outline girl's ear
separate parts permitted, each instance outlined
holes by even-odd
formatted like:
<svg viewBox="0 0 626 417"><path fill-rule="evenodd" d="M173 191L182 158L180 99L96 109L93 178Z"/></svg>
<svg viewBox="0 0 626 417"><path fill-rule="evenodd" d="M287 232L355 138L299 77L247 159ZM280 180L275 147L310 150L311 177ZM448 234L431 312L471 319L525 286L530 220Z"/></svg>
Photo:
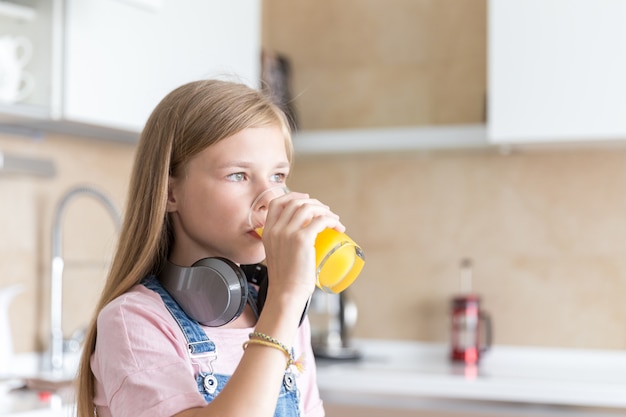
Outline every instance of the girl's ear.
<svg viewBox="0 0 626 417"><path fill-rule="evenodd" d="M178 209L177 208L175 193L176 181L170 177L168 180L168 188L167 203L166 208L167 212L174 212Z"/></svg>

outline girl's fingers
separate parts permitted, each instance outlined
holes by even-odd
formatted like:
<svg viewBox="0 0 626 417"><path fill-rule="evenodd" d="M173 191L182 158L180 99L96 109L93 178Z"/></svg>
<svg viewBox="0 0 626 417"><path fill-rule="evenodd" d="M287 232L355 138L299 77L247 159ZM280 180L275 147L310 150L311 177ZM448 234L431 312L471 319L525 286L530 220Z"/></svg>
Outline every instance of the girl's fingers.
<svg viewBox="0 0 626 417"><path fill-rule="evenodd" d="M316 275L314 242L318 234L326 228L332 228L341 232L345 231L345 227L340 221L338 215L332 212L328 206L315 199L310 199L307 194L295 193L290 193L275 199L270 202L263 234L263 240L266 251L266 260L268 267L268 271L272 271L274 287L289 291L305 291L308 296L315 286Z"/></svg>
<svg viewBox="0 0 626 417"><path fill-rule="evenodd" d="M328 206L315 199L310 199L306 194L294 193L288 193L289 199L283 198L273 200L274 206L270 205L270 209L266 221L266 227L274 225L281 228L297 228L295 229L307 228L312 221L317 218L325 218L323 222L317 221L316 224L322 224L326 227L333 228L343 232L346 228L340 223L338 215L332 212Z"/></svg>

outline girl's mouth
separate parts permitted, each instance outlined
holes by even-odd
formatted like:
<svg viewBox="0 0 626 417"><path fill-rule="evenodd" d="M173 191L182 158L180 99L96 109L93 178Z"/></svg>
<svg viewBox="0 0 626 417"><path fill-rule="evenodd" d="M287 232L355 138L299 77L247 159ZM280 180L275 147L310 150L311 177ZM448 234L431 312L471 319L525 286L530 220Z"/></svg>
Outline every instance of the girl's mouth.
<svg viewBox="0 0 626 417"><path fill-rule="evenodd" d="M248 230L248 234L259 240L263 240L262 239L258 232L254 229L253 229L249 231Z"/></svg>

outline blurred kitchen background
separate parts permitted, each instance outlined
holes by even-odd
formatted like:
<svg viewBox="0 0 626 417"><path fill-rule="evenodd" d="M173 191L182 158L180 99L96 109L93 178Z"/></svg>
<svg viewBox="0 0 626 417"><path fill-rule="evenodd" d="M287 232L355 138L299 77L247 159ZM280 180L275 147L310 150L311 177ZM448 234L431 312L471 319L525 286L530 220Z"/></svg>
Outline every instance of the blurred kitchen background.
<svg viewBox="0 0 626 417"><path fill-rule="evenodd" d="M488 13L486 0L263 0L257 36L258 44L266 54L281 56L288 64L289 88L298 125L294 139L297 151L290 188L308 192L338 211L350 234L364 249L367 263L361 276L348 292L360 312L353 337L446 343L449 336L449 308L451 297L459 292L460 260L473 259L473 285L493 319L495 344L573 348L626 349L626 199L626 150L619 141L606 144L591 136L573 146L562 139L544 146L519 146L487 142L488 98ZM12 122L9 116L0 129L0 151L8 155L53 161L56 173L50 177L0 170L0 288L21 282L26 288L10 306L15 352L46 351L48 341L51 235L54 209L66 191L78 184L91 184L109 195L117 207L123 209L135 147L133 140L105 140L77 130L64 133ZM86 325L103 283L117 236L114 223L101 204L86 196L69 203L62 222L64 262L63 325L66 336ZM0 36L17 32L38 19L0 17ZM100 86L104 78L96 68L82 92L104 102ZM414 146L394 147L390 140L400 126L416 137ZM359 136L379 135L375 153L358 147ZM113 65L131 73L138 64L132 54ZM332 151L312 144L339 141L346 135L346 148ZM123 102L143 97L128 79ZM51 51L34 43L32 65ZM450 146L428 140L432 130L453 141ZM0 111L14 115L22 110L16 104L1 105ZM246 13L238 11L242 24L234 29L244 31ZM166 71L160 66L152 66L148 72ZM152 108L166 91L151 100ZM477 144L476 132L485 140ZM85 63L100 63L91 57Z"/></svg>

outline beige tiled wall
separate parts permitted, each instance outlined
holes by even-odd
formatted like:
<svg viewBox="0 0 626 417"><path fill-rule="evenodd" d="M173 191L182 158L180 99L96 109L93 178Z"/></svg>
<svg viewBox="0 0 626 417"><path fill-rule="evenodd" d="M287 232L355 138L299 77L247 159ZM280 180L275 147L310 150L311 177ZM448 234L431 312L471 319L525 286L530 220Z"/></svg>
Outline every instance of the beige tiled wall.
<svg viewBox="0 0 626 417"><path fill-rule="evenodd" d="M626 308L622 298L626 291L626 150L546 150L503 155L489 148L479 151L411 152L376 154L297 156L291 188L308 192L329 203L341 216L351 235L365 248L367 261L364 273L349 291L359 307L359 319L354 336L442 341L448 338L448 304L459 285L459 260L470 256L475 262L474 283L494 321L495 343L508 344L625 349L626 345ZM265 0L264 44L292 58L295 101L304 127L308 129L482 122L485 88L485 0L300 0ZM132 145L52 135L41 139L0 135L1 151L52 158L60 171L55 178L43 179L21 176L0 176L0 287L22 282L26 288L10 308L17 351L42 350L47 341L51 225L54 206L71 185L93 184L110 195L119 208L123 207L134 150ZM64 221L66 266L64 319L66 335L86 324L106 272L116 236L114 226L103 208L88 197L78 197L70 203Z"/></svg>
<svg viewBox="0 0 626 417"><path fill-rule="evenodd" d="M460 288L460 260L467 256L474 260L474 288L483 298L485 309L492 315L495 343L502 344L610 348L626 348L626 305L622 302L626 289L626 156L625 151L543 151L501 155L497 150L334 156L302 156L297 159L291 188L305 190L336 208L351 236L363 246L367 260L363 274L349 291L359 307L359 319L355 336L440 341L448 341L450 299Z"/></svg>
<svg viewBox="0 0 626 417"><path fill-rule="evenodd" d="M109 196L118 209L122 212L134 150L132 145L50 135L43 138L32 138L20 136L0 135L0 149L7 154L50 159L56 164L57 174L52 178L0 174L0 288L19 283L24 284L24 291L14 299L9 311L14 335L15 351L41 350L48 344L49 316L49 297L52 227L54 210L62 196L75 185L86 185L95 187ZM63 325L67 337L87 324L92 307L103 284L117 234L116 228L109 214L93 197L78 195L69 201L62 219L62 250L65 259Z"/></svg>

